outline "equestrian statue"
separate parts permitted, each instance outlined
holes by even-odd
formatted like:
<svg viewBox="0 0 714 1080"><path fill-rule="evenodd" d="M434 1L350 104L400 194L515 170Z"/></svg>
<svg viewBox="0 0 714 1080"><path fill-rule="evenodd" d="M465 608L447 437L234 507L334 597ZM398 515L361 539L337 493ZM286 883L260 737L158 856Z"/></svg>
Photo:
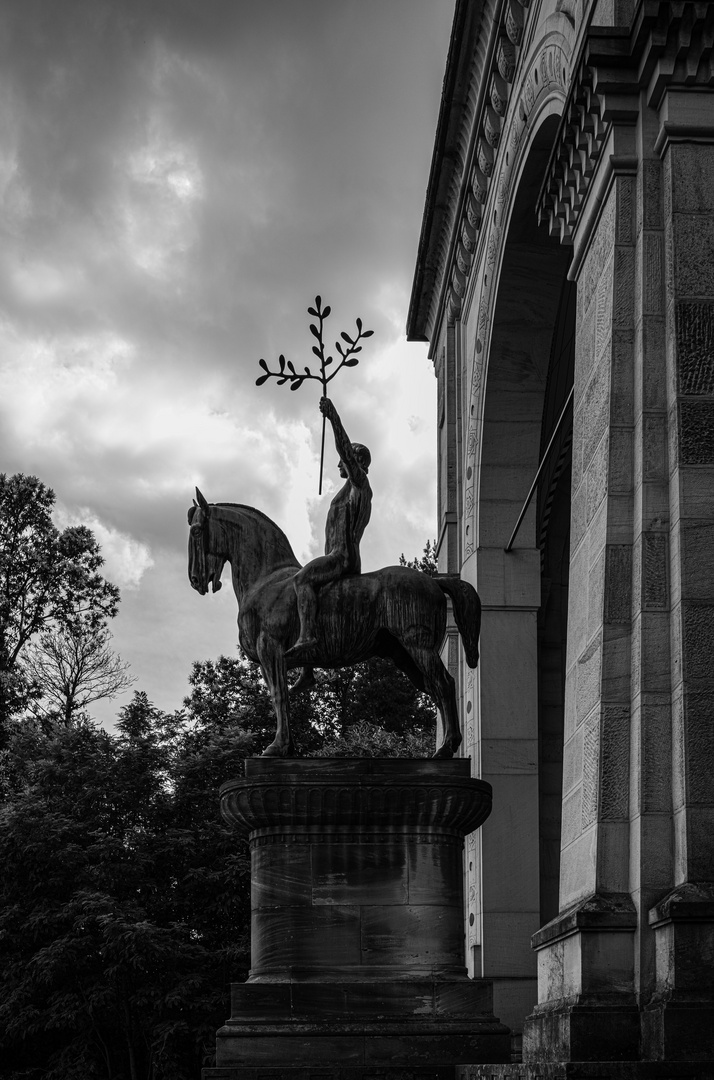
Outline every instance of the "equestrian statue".
<svg viewBox="0 0 714 1080"><path fill-rule="evenodd" d="M405 566L392 566L362 574L359 545L370 518L372 493L367 476L371 460L367 447L349 441L333 403L324 395L320 402L321 413L330 421L339 458L338 471L345 482L333 499L327 516L325 553L301 567L283 531L262 512L246 505L227 503L209 504L199 490L188 513L189 531L188 570L190 585L202 595L220 590L222 570L228 562L239 609L239 644L249 658L258 662L270 694L278 723L275 738L262 755L288 757L294 754L289 715L289 692L297 693L314 685L313 668L333 669L360 663L374 656L390 658L436 704L442 719L443 737L434 757L451 758L462 742L454 681L438 655L446 631L447 595L451 599L468 666L477 667L481 604L474 588L455 574L430 575ZM297 681L289 688L287 671L301 668Z"/></svg>

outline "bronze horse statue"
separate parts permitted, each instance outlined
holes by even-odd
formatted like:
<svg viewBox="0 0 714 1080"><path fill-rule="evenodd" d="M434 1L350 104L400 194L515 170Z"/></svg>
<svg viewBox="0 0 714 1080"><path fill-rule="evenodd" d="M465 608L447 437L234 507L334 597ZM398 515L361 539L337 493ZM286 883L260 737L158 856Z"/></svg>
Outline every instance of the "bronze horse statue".
<svg viewBox="0 0 714 1080"><path fill-rule="evenodd" d="M325 586L319 593L318 642L311 664L327 669L353 665L375 656L391 658L421 692L426 692L436 704L443 722L443 740L434 757L451 758L462 740L458 716L454 681L438 655L446 630L447 595L452 599L455 619L463 641L467 663L473 668L477 665L481 605L475 589L456 575L431 575L403 566L390 566L376 571L349 576ZM293 580L300 566L283 531L262 512L246 505L227 503L209 504L197 489L197 500L188 512L189 527L188 573L191 586L202 595L219 589L224 564L229 563L239 609L238 624L240 645L249 658L258 662L270 693L277 720L276 737L262 755L290 757L293 751L289 714L287 669L304 666L305 660L292 660L284 654L298 638L299 621Z"/></svg>

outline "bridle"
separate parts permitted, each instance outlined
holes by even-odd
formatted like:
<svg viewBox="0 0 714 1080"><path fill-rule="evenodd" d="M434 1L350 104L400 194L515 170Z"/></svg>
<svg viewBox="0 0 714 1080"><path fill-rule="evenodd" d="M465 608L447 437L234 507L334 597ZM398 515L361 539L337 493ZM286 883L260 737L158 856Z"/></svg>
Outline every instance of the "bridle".
<svg viewBox="0 0 714 1080"><path fill-rule="evenodd" d="M194 499L194 505L188 510L189 538L189 579L192 587L204 596L208 592L209 582L214 593L220 590L221 586L220 577L220 569L209 574L208 537L210 508L208 504L204 505L197 504Z"/></svg>

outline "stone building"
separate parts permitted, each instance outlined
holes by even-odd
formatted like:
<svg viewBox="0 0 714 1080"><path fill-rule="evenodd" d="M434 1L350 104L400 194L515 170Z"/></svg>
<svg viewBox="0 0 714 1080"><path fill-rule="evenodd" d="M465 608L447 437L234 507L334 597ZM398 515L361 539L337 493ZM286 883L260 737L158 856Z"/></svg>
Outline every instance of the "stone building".
<svg viewBox="0 0 714 1080"><path fill-rule="evenodd" d="M465 667L455 631L447 643L448 661L459 687L466 753L494 790L494 813L467 848L467 943L471 971L494 981L495 1014L523 1037L523 1058L539 1076L538 1061L671 1061L666 1072L640 1064L619 1075L695 1076L677 1061L714 1059L714 51L714 4L615 0L457 0L408 322L409 339L429 341L438 381L439 564L474 583L483 601L482 658L475 674Z"/></svg>

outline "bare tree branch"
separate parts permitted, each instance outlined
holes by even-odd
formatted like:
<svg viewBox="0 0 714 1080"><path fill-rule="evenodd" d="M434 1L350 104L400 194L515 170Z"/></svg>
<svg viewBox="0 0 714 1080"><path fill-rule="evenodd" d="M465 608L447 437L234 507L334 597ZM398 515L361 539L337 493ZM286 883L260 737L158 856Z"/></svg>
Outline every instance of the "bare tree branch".
<svg viewBox="0 0 714 1080"><path fill-rule="evenodd" d="M111 635L106 628L93 629L85 624L58 626L41 634L38 639L27 646L23 660L23 667L27 678L38 687L41 697L32 710L42 716L59 713L66 724L70 724L74 716L94 702L115 696L127 690L136 680L129 672L129 667L109 646Z"/></svg>

